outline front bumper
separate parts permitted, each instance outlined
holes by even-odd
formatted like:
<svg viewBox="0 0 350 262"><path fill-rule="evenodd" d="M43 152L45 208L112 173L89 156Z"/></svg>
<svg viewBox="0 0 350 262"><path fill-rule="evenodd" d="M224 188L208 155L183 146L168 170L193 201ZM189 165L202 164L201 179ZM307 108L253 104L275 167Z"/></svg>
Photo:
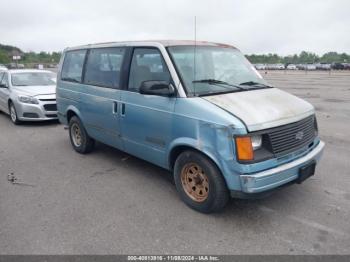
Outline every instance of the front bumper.
<svg viewBox="0 0 350 262"><path fill-rule="evenodd" d="M305 155L293 161L271 169L266 170L261 172L250 174L244 174L240 175L240 179L242 191L244 193L252 194L256 193L260 193L274 189L286 184L291 183L297 179L299 175L299 169L304 166L313 161L318 162L323 152L325 144L324 142L320 141L318 145ZM231 192L231 195L234 195L234 192Z"/></svg>
<svg viewBox="0 0 350 262"><path fill-rule="evenodd" d="M50 101L45 101L39 100L39 104L30 104L22 103L18 101L15 102L15 107L17 112L17 116L20 121L36 121L53 120L57 119L57 111L55 98ZM46 110L45 107L50 108L47 106L53 106L55 110L49 109L51 110Z"/></svg>

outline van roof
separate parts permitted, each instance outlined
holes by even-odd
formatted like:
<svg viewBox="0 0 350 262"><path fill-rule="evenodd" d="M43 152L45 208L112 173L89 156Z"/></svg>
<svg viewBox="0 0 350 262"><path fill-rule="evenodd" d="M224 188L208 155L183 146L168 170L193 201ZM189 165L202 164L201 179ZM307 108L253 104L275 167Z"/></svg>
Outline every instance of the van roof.
<svg viewBox="0 0 350 262"><path fill-rule="evenodd" d="M217 43L204 41L182 40L146 40L142 41L134 41L116 42L112 42L100 43L84 45L73 47L69 47L64 50L68 50L80 49L91 48L104 47L125 46L153 46L157 47L162 46L168 47L169 46L184 46L188 45L193 46L191 45L204 46L211 46L224 47L235 48L235 47L227 44Z"/></svg>

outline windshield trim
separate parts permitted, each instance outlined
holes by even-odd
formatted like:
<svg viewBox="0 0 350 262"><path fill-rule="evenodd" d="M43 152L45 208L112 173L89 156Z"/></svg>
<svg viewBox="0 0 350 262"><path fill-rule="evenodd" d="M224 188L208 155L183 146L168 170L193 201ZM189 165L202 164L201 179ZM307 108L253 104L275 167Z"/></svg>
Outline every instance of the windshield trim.
<svg viewBox="0 0 350 262"><path fill-rule="evenodd" d="M173 66L180 81L182 87L187 97L194 97L194 95L192 95L189 93L187 88L181 75L177 65L169 49L170 47L174 47L172 46L166 46L165 49L170 59Z"/></svg>

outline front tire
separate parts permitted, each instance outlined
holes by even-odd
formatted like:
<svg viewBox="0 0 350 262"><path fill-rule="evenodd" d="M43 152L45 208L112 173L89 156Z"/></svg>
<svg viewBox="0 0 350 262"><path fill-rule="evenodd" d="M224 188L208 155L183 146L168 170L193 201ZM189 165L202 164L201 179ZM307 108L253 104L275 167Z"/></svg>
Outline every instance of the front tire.
<svg viewBox="0 0 350 262"><path fill-rule="evenodd" d="M69 124L69 134L71 143L75 151L82 154L86 154L91 152L93 150L95 142L92 138L90 138L85 129L81 121L78 117L74 116L70 119Z"/></svg>
<svg viewBox="0 0 350 262"><path fill-rule="evenodd" d="M14 102L10 102L9 104L9 108L10 118L13 124L18 125L22 122L21 121L17 119L19 118L18 117L16 109L13 103Z"/></svg>
<svg viewBox="0 0 350 262"><path fill-rule="evenodd" d="M203 213L211 213L221 211L226 205L229 199L229 192L225 181L221 173L215 164L209 158L198 152L192 151L185 151L179 155L175 163L174 172L174 178L177 190L182 200L191 208Z"/></svg>

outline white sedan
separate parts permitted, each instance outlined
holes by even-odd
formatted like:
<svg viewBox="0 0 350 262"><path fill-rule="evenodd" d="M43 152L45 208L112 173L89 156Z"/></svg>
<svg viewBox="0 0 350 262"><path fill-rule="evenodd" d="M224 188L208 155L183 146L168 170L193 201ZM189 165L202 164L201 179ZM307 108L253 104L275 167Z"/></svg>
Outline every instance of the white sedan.
<svg viewBox="0 0 350 262"><path fill-rule="evenodd" d="M56 75L50 71L40 70L0 70L0 110L10 115L13 123L18 124L22 121L37 121L57 119L56 92Z"/></svg>

